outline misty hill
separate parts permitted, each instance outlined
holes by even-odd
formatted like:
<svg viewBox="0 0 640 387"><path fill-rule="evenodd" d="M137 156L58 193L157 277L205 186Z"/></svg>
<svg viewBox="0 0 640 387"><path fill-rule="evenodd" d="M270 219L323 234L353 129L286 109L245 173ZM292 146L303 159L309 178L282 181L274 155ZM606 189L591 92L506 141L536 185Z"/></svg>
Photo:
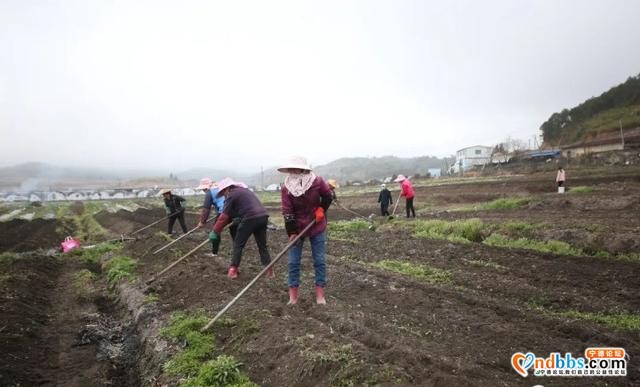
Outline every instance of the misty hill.
<svg viewBox="0 0 640 387"><path fill-rule="evenodd" d="M73 187L96 187L115 186L118 182L144 178L164 178L169 175L163 172L144 170L122 170L81 167L64 167L38 162L29 162L13 166L0 168L0 189L24 192L41 189L61 189Z"/></svg>
<svg viewBox="0 0 640 387"><path fill-rule="evenodd" d="M368 158L364 157L346 158L341 158L324 165L314 167L314 172L319 175L327 179L332 178L343 184L347 181L363 181L373 179L380 179L398 174L411 175L419 174L426 175L429 168L441 168L445 166L444 159L431 156L426 156L411 158L401 158L393 156L385 156ZM264 185L281 182L284 176L276 170L276 167L265 169L264 176ZM262 179L260 174L256 174L246 179L246 183L260 185Z"/></svg>
<svg viewBox="0 0 640 387"><path fill-rule="evenodd" d="M543 139L545 144L554 146L567 144L620 130L620 122L623 129L632 129L640 126L640 75L628 78L627 81L610 89L597 97L592 97L579 105L570 109L565 109L558 113L552 114L550 118L542 124L540 128L543 133Z"/></svg>
<svg viewBox="0 0 640 387"><path fill-rule="evenodd" d="M96 168L70 167L62 167L43 163L31 162L9 167L0 167L0 189L24 192L40 189L61 189L73 187L91 187L124 186L131 187L161 185L173 186L183 184L187 181L195 185L198 179L207 176L217 180L229 176L252 185L267 185L283 181L283 175L276 170L276 166L265 168L264 175L258 174L248 175L228 170L209 168L197 168L170 173L165 171L133 170L108 170ZM398 174L413 175L417 174L426 175L429 168L442 168L445 164L444 160L436 157L427 156L412 158L400 158L393 156L367 158L363 157L343 158L313 168L316 173L326 178L333 178L343 184L347 181L362 181L372 179L380 179Z"/></svg>

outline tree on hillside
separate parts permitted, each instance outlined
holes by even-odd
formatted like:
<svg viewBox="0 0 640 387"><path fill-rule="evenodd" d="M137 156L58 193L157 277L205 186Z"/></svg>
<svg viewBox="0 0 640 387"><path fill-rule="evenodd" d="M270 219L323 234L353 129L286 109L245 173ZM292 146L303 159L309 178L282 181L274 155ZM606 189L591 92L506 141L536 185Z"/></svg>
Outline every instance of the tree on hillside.
<svg viewBox="0 0 640 387"><path fill-rule="evenodd" d="M611 109L640 104L640 73L636 76L629 77L626 82L614 87L597 97L592 97L581 104L571 109L565 109L558 113L554 113L541 125L540 129L543 135L543 141L547 143L556 143L561 140L567 130L576 128L580 129L579 134L584 132L584 128L581 128L581 124L599 113Z"/></svg>

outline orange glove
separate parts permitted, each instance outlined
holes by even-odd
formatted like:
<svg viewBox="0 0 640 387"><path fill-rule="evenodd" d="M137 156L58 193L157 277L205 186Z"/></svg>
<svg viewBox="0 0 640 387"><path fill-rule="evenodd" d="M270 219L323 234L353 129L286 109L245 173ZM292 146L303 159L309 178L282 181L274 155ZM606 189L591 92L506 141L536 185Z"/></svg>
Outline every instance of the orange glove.
<svg viewBox="0 0 640 387"><path fill-rule="evenodd" d="M325 217L324 210L322 207L318 207L315 211L315 220L318 224L319 223L323 221Z"/></svg>

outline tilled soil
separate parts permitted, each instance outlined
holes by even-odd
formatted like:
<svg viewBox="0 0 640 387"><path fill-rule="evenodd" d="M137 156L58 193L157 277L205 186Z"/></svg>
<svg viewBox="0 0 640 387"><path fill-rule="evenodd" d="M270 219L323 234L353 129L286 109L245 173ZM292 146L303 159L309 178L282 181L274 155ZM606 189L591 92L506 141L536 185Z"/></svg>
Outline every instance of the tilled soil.
<svg viewBox="0 0 640 387"><path fill-rule="evenodd" d="M603 324L546 312L575 310L597 313L621 312L640 313L638 263L590 257L572 257L515 249L495 248L478 243L462 244L419 238L411 233L411 221L398 216L394 223L377 216L377 229L334 234L330 231L327 246L328 275L327 306L314 305L313 272L308 243L305 247L300 304L287 307L286 256L276 264L277 279L261 279L226 313L227 323L214 326L217 353L234 354L255 383L266 386L419 385L423 386L532 385L640 385L640 372L635 360L640 352L640 332L611 328ZM529 176L496 182L418 188L416 202L420 219L461 219L476 218L495 223L518 221L541 225L539 235L585 245L591 238L618 242L601 245L613 252L639 252L636 235L640 229L638 177L630 175L575 178L573 183L595 187L592 193L557 195L552 184L543 179ZM207 231L198 231L158 255L151 253L168 242L156 232L165 230L166 222L140 233L137 241L127 242L122 253L140 260L139 279L135 286L145 293L157 295L159 319L167 321L174 311L203 311L213 317L261 270L255 243L251 239L245 249L240 277L236 280L226 278L231 243L228 233L224 231L220 257L211 257L208 244L149 286L143 283L205 239ZM590 378L522 378L511 368L510 359L514 352L530 352L546 357L551 352L571 352L575 357L582 356L586 347L624 347L629 355L628 377ZM377 268L371 264L384 260L396 260L446 270L450 275L450 282L435 283ZM115 235L134 230L163 216L162 211L150 212L143 210L133 213L101 214L95 218ZM30 350L8 352L21 357L12 361L14 378L27 369L47 362L38 351L40 337L49 337L40 333L15 339ZM46 294L60 283L47 279L52 272L65 279L59 262L53 261L42 267L43 289L24 287L24 300L32 299L44 306L65 301ZM486 211L452 211L452 206L469 205L512 196L533 197L535 204L516 210ZM364 216L377 212L377 194L342 197L338 191L341 203ZM269 247L273 258L288 242L282 229L268 232ZM355 216L336 207L329 211L330 224L337 219L351 219ZM157 373L150 385L174 385L177 378ZM107 331L120 332L108 313L91 325L112 326ZM105 380L110 377L118 385L135 385L131 379L97 373ZM32 316L15 306L8 309L15 319ZM78 325L81 338L101 336ZM45 380L42 372L40 378L22 379L26 385ZM195 225L195 215L187 217L188 227ZM272 208L272 218L279 217L278 209ZM46 317L34 314L36 322ZM402 215L402 201L397 214Z"/></svg>

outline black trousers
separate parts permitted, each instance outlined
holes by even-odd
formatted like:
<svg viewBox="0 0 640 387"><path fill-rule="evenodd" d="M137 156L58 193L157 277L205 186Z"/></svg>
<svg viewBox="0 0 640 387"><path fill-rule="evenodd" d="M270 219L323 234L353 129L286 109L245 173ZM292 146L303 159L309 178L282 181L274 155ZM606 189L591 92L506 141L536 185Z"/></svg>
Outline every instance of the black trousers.
<svg viewBox="0 0 640 387"><path fill-rule="evenodd" d="M388 216L390 215L388 211L389 204L385 204L381 203L380 210L381 208L381 215L384 216Z"/></svg>
<svg viewBox="0 0 640 387"><path fill-rule="evenodd" d="M406 201L406 216L407 218L410 217L410 211L415 219L415 210L413 206L413 202L414 198L407 198Z"/></svg>
<svg viewBox="0 0 640 387"><path fill-rule="evenodd" d="M250 236L253 235L259 251L262 265L267 265L271 260L267 245L266 232L267 234L268 215L256 218L248 219L243 219L238 226L236 234L233 243L233 254L231 264L231 266L239 267L241 262L242 254L244 248Z"/></svg>
<svg viewBox="0 0 640 387"><path fill-rule="evenodd" d="M184 210L183 210L178 213L178 214L174 215L169 218L168 227L168 233L171 234L173 233L173 227L177 218L183 231L183 233L187 233L187 228L185 222L184 214Z"/></svg>

